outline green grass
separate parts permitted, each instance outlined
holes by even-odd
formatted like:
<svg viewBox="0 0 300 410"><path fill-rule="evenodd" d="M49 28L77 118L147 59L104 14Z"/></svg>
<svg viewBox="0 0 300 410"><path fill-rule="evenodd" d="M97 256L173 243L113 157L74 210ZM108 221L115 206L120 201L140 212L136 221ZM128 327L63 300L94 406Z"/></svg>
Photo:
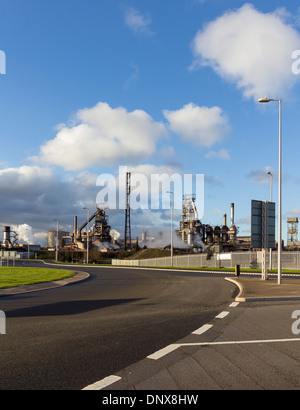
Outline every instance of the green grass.
<svg viewBox="0 0 300 410"><path fill-rule="evenodd" d="M0 267L0 289L15 287L34 284L47 282L59 280L67 278L74 276L75 273L71 271L54 269L46 268L37 268L15 267Z"/></svg>

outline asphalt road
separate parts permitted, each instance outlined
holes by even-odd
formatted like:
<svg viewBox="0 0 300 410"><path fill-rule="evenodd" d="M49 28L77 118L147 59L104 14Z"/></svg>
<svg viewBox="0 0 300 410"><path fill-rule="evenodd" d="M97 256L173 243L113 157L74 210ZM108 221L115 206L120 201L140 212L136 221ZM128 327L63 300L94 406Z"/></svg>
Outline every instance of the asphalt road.
<svg viewBox="0 0 300 410"><path fill-rule="evenodd" d="M56 289L0 298L0 309L6 313L6 335L0 335L0 390L54 390L62 389L66 390L81 389L94 382L119 371L167 345L173 343L209 321L236 296L237 290L235 286L217 275L207 275L199 273L125 269L105 267L99 268L77 268L91 273L90 279L81 283Z"/></svg>

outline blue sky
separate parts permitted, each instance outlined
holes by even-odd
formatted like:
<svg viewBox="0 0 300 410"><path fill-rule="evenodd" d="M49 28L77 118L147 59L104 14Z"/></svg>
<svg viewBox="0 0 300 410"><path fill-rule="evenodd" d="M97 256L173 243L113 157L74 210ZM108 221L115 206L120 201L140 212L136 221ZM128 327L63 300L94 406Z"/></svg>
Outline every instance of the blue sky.
<svg viewBox="0 0 300 410"><path fill-rule="evenodd" d="M231 202L235 203L235 221L241 235L250 235L251 199L270 200L270 178L266 173L269 169L273 174L273 198L277 203L278 147L278 103L258 104L257 98L266 96L283 99L283 237L286 238L288 216L300 216L299 167L300 142L298 137L300 74L292 73L292 52L300 48L300 10L297 1L277 1L165 0L85 0L0 0L0 49L6 54L6 74L0 74L0 133L1 137L0 182L0 224L19 226L21 238L29 234L20 231L25 225L32 228L32 242L42 243L47 231L55 228L54 218L58 219L60 228L72 231L74 214L83 221L85 217L84 205L95 211L98 188L96 184L97 176L106 173L117 175L119 166L128 166L129 170L149 176L154 173L205 174L205 188L203 224L222 225L224 212L229 216ZM170 229L170 210L142 211L132 213L132 236L139 235L144 228L151 232ZM124 229L124 212L107 210L111 227L122 233ZM176 227L181 216L178 210L175 214Z"/></svg>

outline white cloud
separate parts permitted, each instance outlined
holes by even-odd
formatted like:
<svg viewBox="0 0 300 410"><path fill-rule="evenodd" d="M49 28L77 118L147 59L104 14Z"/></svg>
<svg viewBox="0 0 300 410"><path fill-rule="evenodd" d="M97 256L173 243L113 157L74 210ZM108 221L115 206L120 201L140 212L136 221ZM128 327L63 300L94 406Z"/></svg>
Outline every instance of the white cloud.
<svg viewBox="0 0 300 410"><path fill-rule="evenodd" d="M74 215L84 214L82 207L87 205L92 207L96 205L96 197L97 193L96 180L97 176L86 173L82 173L72 178L61 180L51 169L34 166L23 166L18 168L9 168L0 170L0 185L1 197L0 206L1 224L6 225L24 226L26 224L31 226L40 231L44 229L48 230L53 222L53 218L59 219L60 224L73 223Z"/></svg>
<svg viewBox="0 0 300 410"><path fill-rule="evenodd" d="M209 159L216 159L214 158L225 160L230 160L230 156L228 150L224 149L222 149L218 151L209 151L204 157L204 158Z"/></svg>
<svg viewBox="0 0 300 410"><path fill-rule="evenodd" d="M210 23L202 30L198 32L193 42L193 50L196 58L191 68L199 66L210 66L219 76L236 84L237 88L242 90L246 98L257 98L267 95L273 98L284 95L297 81L297 77L291 71L292 62L291 55L294 50L299 49L300 35L293 27L286 22L288 15L282 7L272 13L263 13L258 11L250 4L245 4L240 9L228 12Z"/></svg>
<svg viewBox="0 0 300 410"><path fill-rule="evenodd" d="M178 110L172 111L165 110L164 115L169 122L171 130L180 135L184 141L190 142L196 145L210 147L216 143L222 141L229 130L229 125L228 120L220 108L216 106L211 108L207 107L201 107L191 103Z"/></svg>
<svg viewBox="0 0 300 410"><path fill-rule="evenodd" d="M158 205L159 199L164 198L164 204L170 203L170 194L165 193L168 189L173 191L173 184L175 180L177 184L176 187L180 186L179 199L181 209L182 193L182 186L183 176L178 168L176 167L164 165L160 166L149 164L142 164L137 166L119 167L119 174L113 179L114 185L112 191L104 182L104 180L108 182L107 175L100 175L96 185L100 187L97 199L97 204L104 204L106 195L113 195L109 198L112 199L111 205L119 209L119 205L125 207L125 196L126 172L131 172L131 188L130 205L132 209L150 209L153 205L153 209L159 209L154 207L152 200ZM115 201L115 192L117 189L119 198L121 192L122 194L122 198L116 207Z"/></svg>
<svg viewBox="0 0 300 410"><path fill-rule="evenodd" d="M22 166L19 168L8 168L0 170L0 190L2 194L8 197L15 194L17 192L24 197L29 198L33 196L40 195L45 192L45 187L52 188L53 175L51 170L47 168L43 168L36 166Z"/></svg>
<svg viewBox="0 0 300 410"><path fill-rule="evenodd" d="M139 11L134 8L130 8L125 11L125 23L127 27L128 27L136 33L140 33L149 35L153 35L154 34L151 30L150 28L151 24L151 18L147 16L142 15Z"/></svg>
<svg viewBox="0 0 300 410"><path fill-rule="evenodd" d="M137 110L129 113L124 107L112 108L106 103L100 102L95 107L83 109L78 111L75 117L76 122L68 127L64 127L59 131L54 139L47 142L41 147L39 159L45 163L60 166L68 170L76 171L96 165L102 165L112 166L120 163L126 161L127 164L131 162L136 163L153 155L156 151L156 141L167 134L164 124L155 122L145 111Z"/></svg>
<svg viewBox="0 0 300 410"><path fill-rule="evenodd" d="M1 224L10 226L19 233L19 243L39 243L44 246L47 242L47 231L56 229L54 218L59 220L59 229L72 232L73 228L74 216L78 215L78 225L86 220L86 212L82 209L85 205L90 208L90 212L96 211L97 196L101 188L96 185L97 175L84 171L68 177L61 177L54 173L53 169L34 166L23 166L18 168L9 168L0 170L0 183L1 199L0 206ZM132 205L136 202L141 207L145 206L145 210L141 211L132 209L132 215L134 222L134 229L139 230L146 229L147 227L160 228L165 224L169 225L171 196L164 191L172 189L175 193L175 206L177 201L180 212L182 207L182 193L175 190L175 185L164 186L160 177L164 175L171 177L175 174L183 176L179 167L162 165L158 166L151 164L141 164L136 166L128 166L127 170L132 173L132 193L131 197ZM109 209L107 213L111 227L121 232L124 227L124 211L119 209L113 210ZM160 201L165 200L167 205L165 209L151 209L149 200ZM125 192L125 182L119 179L115 171L116 185L118 195L121 189ZM159 186L159 190L153 189L154 186ZM143 183L138 186L140 179ZM169 182L168 177L165 182Z"/></svg>

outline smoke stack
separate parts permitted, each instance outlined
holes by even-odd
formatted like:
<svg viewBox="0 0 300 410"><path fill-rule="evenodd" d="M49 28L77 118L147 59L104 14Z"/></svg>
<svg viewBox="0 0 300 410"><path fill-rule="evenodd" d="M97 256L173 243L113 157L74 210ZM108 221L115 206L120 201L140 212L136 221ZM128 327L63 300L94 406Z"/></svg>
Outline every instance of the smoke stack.
<svg viewBox="0 0 300 410"><path fill-rule="evenodd" d="M234 226L234 203L231 203L231 226Z"/></svg>
<svg viewBox="0 0 300 410"><path fill-rule="evenodd" d="M231 203L231 225L228 233L231 240L235 240L237 232L237 229L234 224L234 203Z"/></svg>
<svg viewBox="0 0 300 410"><path fill-rule="evenodd" d="M227 217L226 212L223 217L223 226L226 226L227 222Z"/></svg>
<svg viewBox="0 0 300 410"><path fill-rule="evenodd" d="M4 232L3 239L3 246L6 248L8 248L12 246L11 244L10 237L11 229L10 231L10 226L5 226L3 232Z"/></svg>
<svg viewBox="0 0 300 410"><path fill-rule="evenodd" d="M74 219L74 241L77 235L77 216L75 216Z"/></svg>

